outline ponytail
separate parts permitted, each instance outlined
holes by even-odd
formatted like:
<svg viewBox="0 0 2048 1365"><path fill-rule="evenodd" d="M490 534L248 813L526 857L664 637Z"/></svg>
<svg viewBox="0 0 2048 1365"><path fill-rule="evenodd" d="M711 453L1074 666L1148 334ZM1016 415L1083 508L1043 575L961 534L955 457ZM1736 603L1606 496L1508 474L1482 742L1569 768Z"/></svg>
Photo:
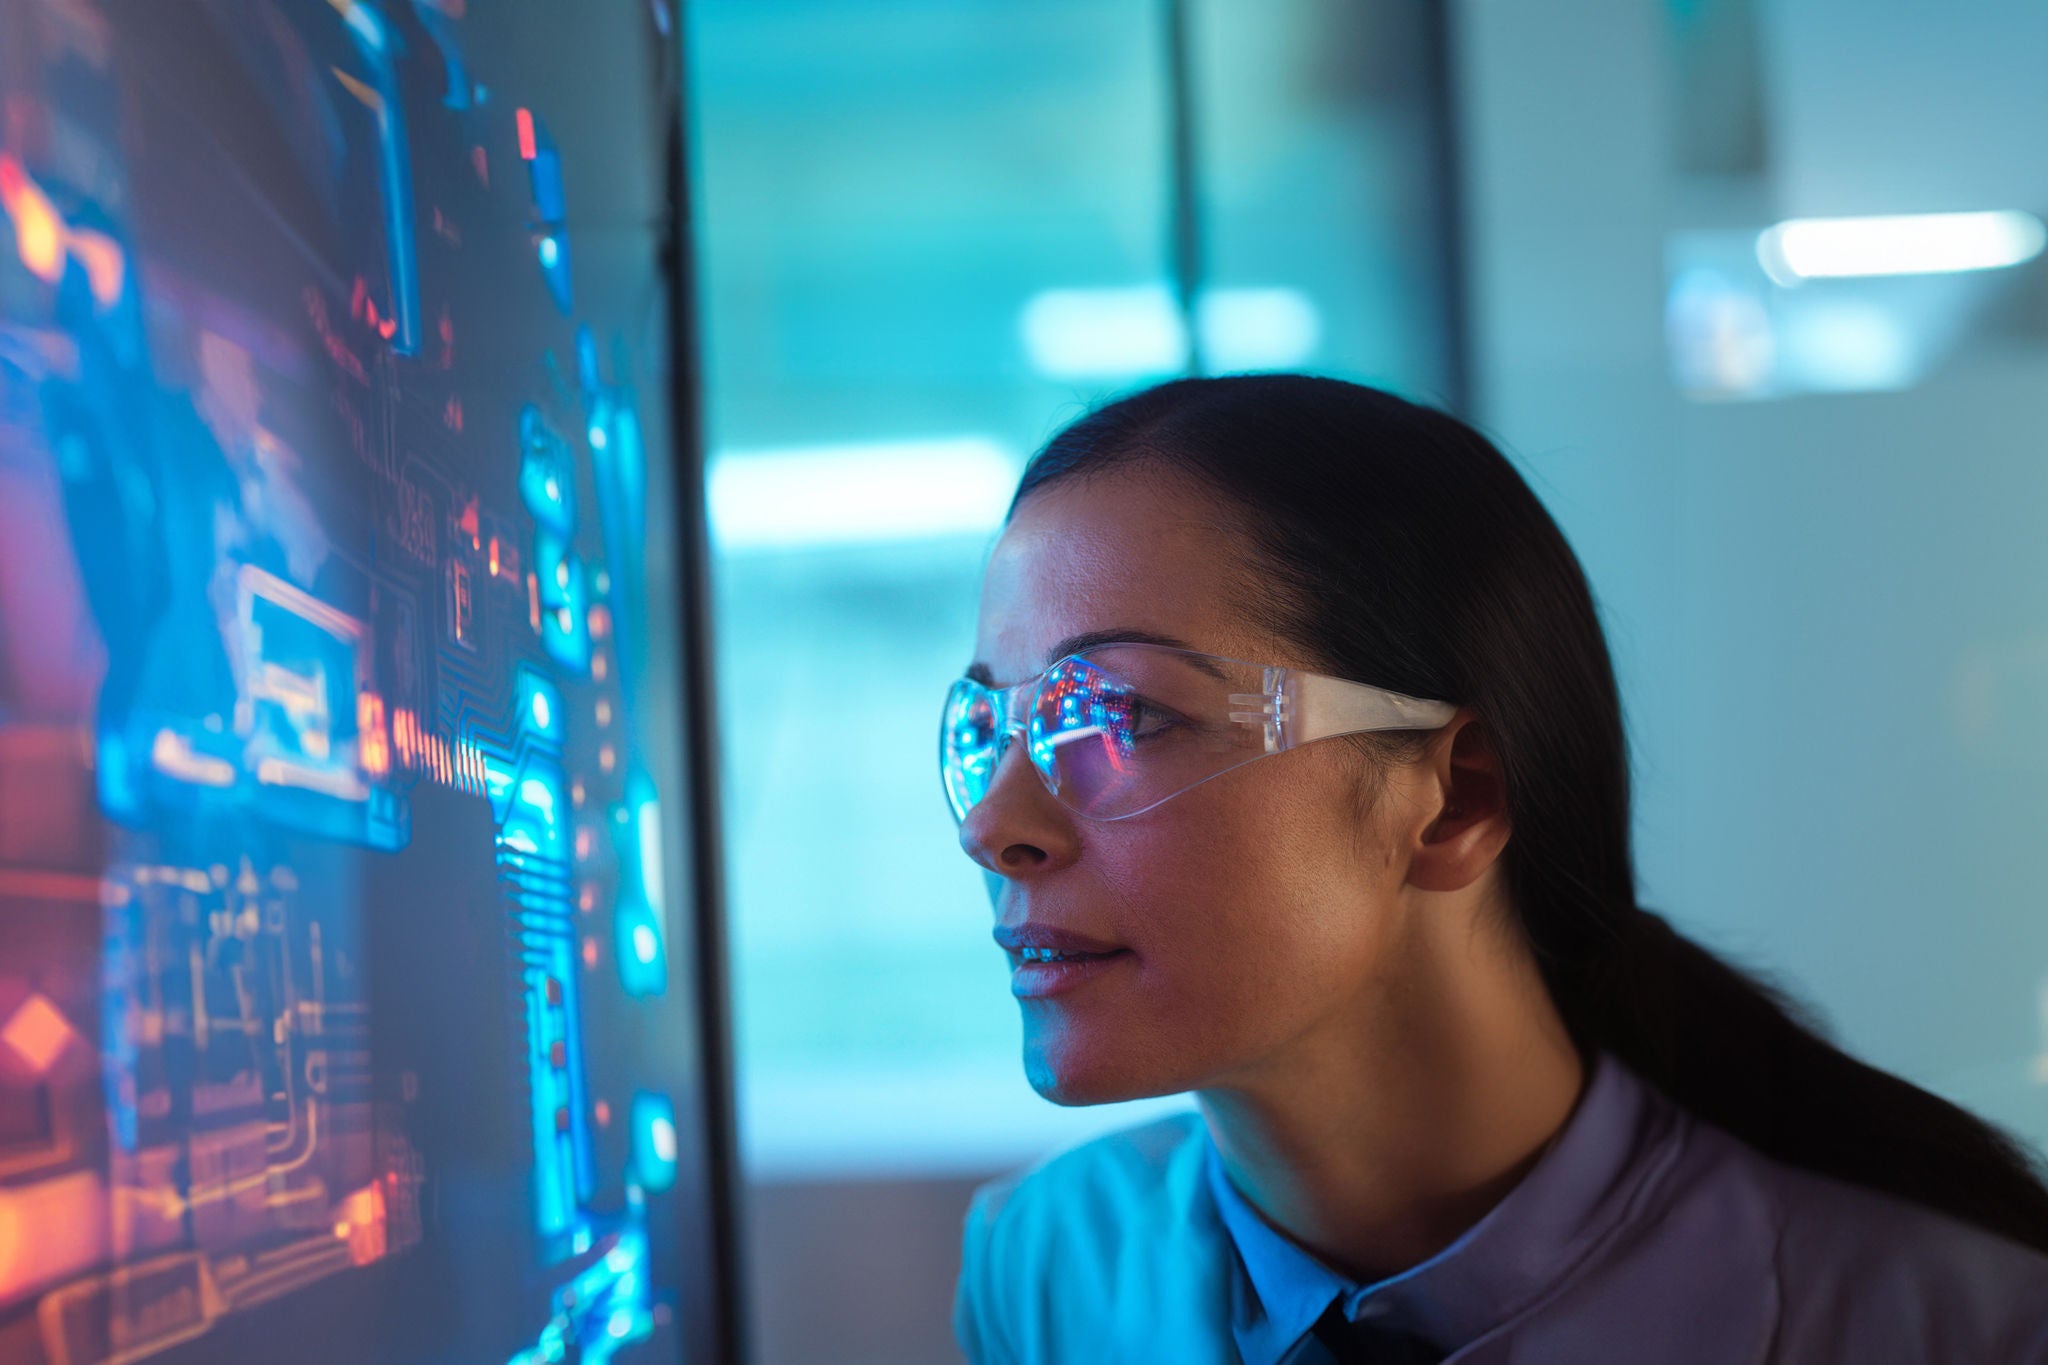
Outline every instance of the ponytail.
<svg viewBox="0 0 2048 1365"><path fill-rule="evenodd" d="M1826 1028L1782 986L1759 972L1739 968L1677 932L1657 913L1637 908L1620 917L1625 931L1582 974L1560 973L1549 984L1569 1029L1580 1043L1607 1049L1686 1110L1783 1162L1910 1200L2048 1254L2048 1186L2044 1186L2039 1157L2006 1133L1947 1100L1847 1055L1828 1037Z"/></svg>

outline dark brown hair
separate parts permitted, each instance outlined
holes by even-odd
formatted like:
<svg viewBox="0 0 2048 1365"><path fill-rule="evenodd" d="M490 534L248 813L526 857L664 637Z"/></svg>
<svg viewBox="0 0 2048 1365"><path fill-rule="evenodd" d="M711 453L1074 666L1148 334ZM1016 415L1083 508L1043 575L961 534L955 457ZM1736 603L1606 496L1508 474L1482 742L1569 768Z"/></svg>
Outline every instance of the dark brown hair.
<svg viewBox="0 0 2048 1365"><path fill-rule="evenodd" d="M1027 466L1010 511L1040 487L1134 464L1203 482L1239 513L1262 584L1253 597L1273 629L1336 673L1413 695L1450 700L1476 709L1502 765L1513 834L1502 856L1510 902L1566 1026L1585 1055L1606 1048L1686 1109L1780 1160L1911 1200L2048 1252L2048 1195L2035 1156L2013 1137L1954 1104L1846 1054L1788 990L1705 949L1638 904L1630 840L1630 772L1618 686L1584 571L1552 518L1508 458L1464 422L1372 388L1327 378L1274 374L1169 381L1098 408L1059 432Z"/></svg>

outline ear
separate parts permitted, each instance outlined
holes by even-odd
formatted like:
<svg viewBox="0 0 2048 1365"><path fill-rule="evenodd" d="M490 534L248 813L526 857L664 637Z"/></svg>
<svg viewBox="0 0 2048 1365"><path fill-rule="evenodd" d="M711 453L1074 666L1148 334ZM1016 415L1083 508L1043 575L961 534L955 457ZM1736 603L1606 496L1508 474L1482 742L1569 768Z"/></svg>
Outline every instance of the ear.
<svg viewBox="0 0 2048 1365"><path fill-rule="evenodd" d="M1511 833L1500 765L1488 732L1471 709L1463 707L1431 742L1418 773L1425 791L1437 791L1441 803L1437 814L1422 826L1411 849L1407 881L1422 890L1450 892L1460 890L1479 879L1498 858Z"/></svg>

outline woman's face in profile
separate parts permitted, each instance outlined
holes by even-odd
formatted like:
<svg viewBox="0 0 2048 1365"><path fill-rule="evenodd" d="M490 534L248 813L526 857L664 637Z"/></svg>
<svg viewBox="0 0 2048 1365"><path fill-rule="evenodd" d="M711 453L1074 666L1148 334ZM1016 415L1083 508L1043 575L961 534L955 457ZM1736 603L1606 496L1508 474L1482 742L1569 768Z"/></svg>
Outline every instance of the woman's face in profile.
<svg viewBox="0 0 2048 1365"><path fill-rule="evenodd" d="M1401 863L1393 855L1410 791L1394 771L1370 821L1359 813L1364 759L1347 744L1326 740L1234 769L1133 817L1099 822L1070 811L1044 789L1019 744L1006 753L990 787L959 829L964 849L991 874L996 924L1060 929L1126 949L1051 995L1020 997L1027 1078L1043 1096L1063 1104L1097 1103L1220 1085L1316 1052L1295 1043L1370 1027L1377 1007L1403 986L1393 974L1403 927ZM1181 478L1141 465L1037 490L1020 507L993 550L983 581L975 657L1003 687L1036 675L1056 658L1060 642L1084 633L1125 629L1174 638L1194 650L1304 669L1320 666L1236 611L1242 561L1220 505Z"/></svg>

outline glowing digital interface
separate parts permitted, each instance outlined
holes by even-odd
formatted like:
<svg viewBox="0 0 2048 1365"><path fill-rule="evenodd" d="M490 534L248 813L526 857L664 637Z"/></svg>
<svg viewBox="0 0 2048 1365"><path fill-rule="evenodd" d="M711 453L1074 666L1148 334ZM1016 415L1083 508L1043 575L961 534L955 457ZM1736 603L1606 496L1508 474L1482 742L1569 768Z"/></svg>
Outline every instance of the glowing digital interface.
<svg viewBox="0 0 2048 1365"><path fill-rule="evenodd" d="M0 6L0 1363L681 1361L690 1358L705 1266L702 1069L682 929L688 922L676 586L658 548L670 542L663 186L668 5L406 0L25 0Z"/></svg>

